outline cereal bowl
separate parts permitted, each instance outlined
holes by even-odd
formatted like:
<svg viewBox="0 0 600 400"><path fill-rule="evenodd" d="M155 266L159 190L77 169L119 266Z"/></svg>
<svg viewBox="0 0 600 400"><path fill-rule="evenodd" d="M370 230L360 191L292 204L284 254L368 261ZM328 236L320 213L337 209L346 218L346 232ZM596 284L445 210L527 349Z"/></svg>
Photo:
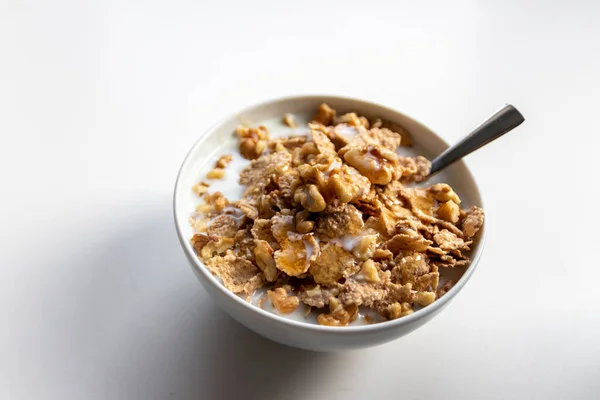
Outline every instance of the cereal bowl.
<svg viewBox="0 0 600 400"><path fill-rule="evenodd" d="M441 295L433 289L436 300L419 309L405 313L400 318L374 323L365 317L362 323L354 323L348 326L325 326L317 323L313 316L303 317L296 313L284 315L262 306L265 296L257 302L255 296L241 297L226 288L222 280L215 276L199 257L190 239L195 233L189 219L199 203L199 199L192 189L205 177L222 154L235 151L237 143L235 132L240 124L255 126L263 124L274 134L303 135L308 128L289 127L283 124L281 116L292 113L299 122L308 122L320 104L327 103L334 109L344 112L353 111L370 118L377 117L403 127L414 141L413 147L399 149L399 153L405 152L407 156L419 154L431 159L447 148L447 144L427 127L399 112L383 106L360 100L343 97L325 96L299 96L273 100L247 108L224 119L200 137L184 160L177 178L174 194L174 215L177 233L183 250L195 274L206 290L218 305L235 319L253 331L279 343L313 351L339 351L373 346L396 339L416 329L439 313L464 286L474 272L481 256L485 239L485 224L469 242L471 262L467 266L440 268L439 279L454 282L453 286ZM427 186L440 182L448 183L462 199L462 205L482 207L482 200L475 180L462 160L427 181ZM211 183L211 190L229 193L233 196L241 195L237 183L239 172L249 163L236 156L230 166L212 178L224 178ZM412 186L420 187L423 183ZM213 260L206 260L210 265Z"/></svg>

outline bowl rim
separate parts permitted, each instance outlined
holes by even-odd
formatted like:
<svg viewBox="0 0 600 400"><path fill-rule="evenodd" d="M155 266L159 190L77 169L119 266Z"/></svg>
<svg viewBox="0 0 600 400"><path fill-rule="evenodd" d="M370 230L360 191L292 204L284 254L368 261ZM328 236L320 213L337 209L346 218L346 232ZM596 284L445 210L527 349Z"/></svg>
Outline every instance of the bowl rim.
<svg viewBox="0 0 600 400"><path fill-rule="evenodd" d="M192 159L192 155L210 133L226 122L253 109L265 107L274 104L287 101L311 100L325 102L329 100L340 100L361 103L365 105L382 109L392 113L399 114L413 123L430 132L448 148L448 143L434 131L419 121L397 110L378 103L348 96L328 94L309 94L307 95L293 95L281 97L275 97L256 103L224 116L202 133L187 153L178 171L174 188L173 199L173 215L177 234L180 244L188 259L193 262L192 268L196 268L205 281L216 287L231 300L263 317L271 320L276 323L285 325L291 328L304 329L325 333L333 333L345 335L394 329L421 319L440 310L453 299L456 294L463 288L470 279L478 265L485 246L487 234L487 217L480 231L478 250L472 259L471 263L456 284L442 297L431 304L405 317L371 324L339 327L327 326L289 319L271 312L262 309L246 301L230 291L218 281L196 255L191 246L188 239L184 235L178 219L179 211L177 207L183 171ZM480 199L479 206L485 209L479 186L468 165L464 159L457 162L463 162L468 175L473 182Z"/></svg>

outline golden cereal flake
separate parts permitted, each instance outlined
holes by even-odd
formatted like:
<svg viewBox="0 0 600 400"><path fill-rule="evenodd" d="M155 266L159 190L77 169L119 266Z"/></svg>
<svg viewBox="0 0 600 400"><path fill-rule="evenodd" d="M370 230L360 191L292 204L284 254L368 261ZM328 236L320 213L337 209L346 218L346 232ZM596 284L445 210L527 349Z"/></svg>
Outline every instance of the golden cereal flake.
<svg viewBox="0 0 600 400"><path fill-rule="evenodd" d="M453 201L449 200L449 201L444 202L439 205L436 211L437 216L442 219L446 221L450 222L454 224L458 222L460 214L460 209L458 205Z"/></svg>
<svg viewBox="0 0 600 400"><path fill-rule="evenodd" d="M484 214L480 208L461 209L459 196L446 184L436 184L429 187L409 187L404 185L427 178L431 164L425 157L401 157L394 152L399 145L410 145L410 137L401 126L379 120L369 120L353 111L336 117L336 111L324 103L307 129L308 135L271 138L266 127L242 127L237 130L241 155L252 160L240 175L240 184L247 186L242 198L232 205L238 209L233 215L228 200L219 192L208 194L208 185L201 183L193 189L206 200L192 216L192 223L207 235L196 234L191 240L198 257L234 292L249 295L258 287L269 283L268 297L280 313L295 311L301 301L308 309L330 307L316 318L319 324L331 326L346 326L357 318L358 306L367 307L389 320L414 313L414 308L427 306L446 293L452 285L451 280L440 287L440 268L467 267L473 237L483 224ZM217 160L215 168L223 172L233 157L226 155ZM289 116L285 120L293 124Z"/></svg>
<svg viewBox="0 0 600 400"><path fill-rule="evenodd" d="M200 197L207 193L208 191L209 184L203 181L192 187L192 190Z"/></svg>
<svg viewBox="0 0 600 400"><path fill-rule="evenodd" d="M312 262L315 261L319 254L319 246L312 234L301 235L293 234L288 239L281 242L281 249L274 252L276 267L280 270L290 276L299 276L307 272Z"/></svg>
<svg viewBox="0 0 600 400"><path fill-rule="evenodd" d="M311 265L309 270L315 282L321 284L333 284L343 277L356 273L359 268L352 254L336 244L326 243L321 248L320 254Z"/></svg>
<svg viewBox="0 0 600 400"><path fill-rule="evenodd" d="M451 280L447 280L437 291L437 298L441 298L444 295L454 286L455 282Z"/></svg>
<svg viewBox="0 0 600 400"><path fill-rule="evenodd" d="M348 305L352 304L358 306L365 305L363 306L371 307L376 302L381 301L387 297L389 290L379 285L374 285L366 283L362 283L351 280L347 280L341 288L339 299L344 305Z"/></svg>
<svg viewBox="0 0 600 400"><path fill-rule="evenodd" d="M418 188L406 188L400 191L400 193L403 197L407 199L413 211L419 211L423 214L429 216L433 216L433 209L435 204L435 200L432 194L428 191L424 189Z"/></svg>
<svg viewBox="0 0 600 400"><path fill-rule="evenodd" d="M389 240L385 243L384 248L390 251L394 254L398 254L402 250L408 250L420 252L425 252L432 243L417 232L411 233L404 233L398 234L394 236Z"/></svg>
<svg viewBox="0 0 600 400"><path fill-rule="evenodd" d="M297 126L293 115L288 113L286 114L285 114L283 118L283 122L289 127L292 128L296 128Z"/></svg>
<svg viewBox="0 0 600 400"><path fill-rule="evenodd" d="M289 232L295 233L294 228L295 228L294 221L294 217L290 215L276 215L270 219L271 225L271 231L273 236L277 242L281 244L289 239Z"/></svg>
<svg viewBox="0 0 600 400"><path fill-rule="evenodd" d="M354 305L343 306L337 299L333 298L329 303L330 311L329 313L325 313L319 314L317 318L317 322L321 325L330 326L347 326L357 318L358 314L358 307Z"/></svg>
<svg viewBox="0 0 600 400"><path fill-rule="evenodd" d="M255 243L254 254L256 263L259 268L264 272L265 278L268 282L272 282L276 280L278 275L278 270L277 270L274 258L274 252L270 245L266 241L262 240L256 240Z"/></svg>
<svg viewBox="0 0 600 400"><path fill-rule="evenodd" d="M399 157L398 162L402 169L401 178L402 183L421 182L427 178L431 169L431 162L421 155L416 157Z"/></svg>
<svg viewBox="0 0 600 400"><path fill-rule="evenodd" d="M264 280L260 271L257 267L250 262L242 258L237 257L230 251L224 256L216 256L206 261L206 266L217 276L222 280L224 286L228 289L237 294L241 293L252 294L258 288L264 285Z"/></svg>
<svg viewBox="0 0 600 400"><path fill-rule="evenodd" d="M207 179L221 179L224 177L225 171L224 169L220 168L214 168L207 173L206 176Z"/></svg>

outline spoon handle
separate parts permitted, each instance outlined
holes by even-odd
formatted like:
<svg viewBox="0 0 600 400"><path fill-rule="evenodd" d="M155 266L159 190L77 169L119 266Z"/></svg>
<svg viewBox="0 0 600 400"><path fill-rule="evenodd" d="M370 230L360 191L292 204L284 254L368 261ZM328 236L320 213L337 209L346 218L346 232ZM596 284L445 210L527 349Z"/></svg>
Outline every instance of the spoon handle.
<svg viewBox="0 0 600 400"><path fill-rule="evenodd" d="M430 176L434 174L474 151L503 135L520 125L525 119L517 109L511 105L507 105L490 117L460 141L447 149L432 161Z"/></svg>

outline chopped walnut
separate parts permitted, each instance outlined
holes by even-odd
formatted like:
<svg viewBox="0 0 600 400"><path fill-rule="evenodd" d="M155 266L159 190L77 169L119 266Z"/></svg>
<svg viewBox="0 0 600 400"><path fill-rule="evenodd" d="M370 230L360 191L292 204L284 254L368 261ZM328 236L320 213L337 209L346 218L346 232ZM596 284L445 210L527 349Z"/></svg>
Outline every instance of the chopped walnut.
<svg viewBox="0 0 600 400"><path fill-rule="evenodd" d="M238 228L236 219L229 215L223 214L216 217L212 222L208 228L207 234L211 236L233 238L237 232Z"/></svg>
<svg viewBox="0 0 600 400"><path fill-rule="evenodd" d="M476 206L473 206L467 211L467 215L462 224L463 230L466 237L470 238L474 236L483 224L484 217L484 213L482 209Z"/></svg>
<svg viewBox="0 0 600 400"><path fill-rule="evenodd" d="M227 165L231 162L233 158L232 155L228 154L230 155L224 155L219 158L216 162L215 164L215 168L219 168L223 169L227 167Z"/></svg>
<svg viewBox="0 0 600 400"><path fill-rule="evenodd" d="M221 168L214 168L207 173L206 176L207 179L220 179L224 177L225 170Z"/></svg>
<svg viewBox="0 0 600 400"><path fill-rule="evenodd" d="M209 184L205 182L201 182L196 185L192 187L192 189L198 196L202 196L208 192L208 190Z"/></svg>
<svg viewBox="0 0 600 400"><path fill-rule="evenodd" d="M289 127L292 128L296 128L297 126L293 115L288 113L289 114L285 114L283 118L283 122Z"/></svg>
<svg viewBox="0 0 600 400"><path fill-rule="evenodd" d="M410 250L420 252L426 251L428 247L432 242L424 238L423 236L416 232L410 233L404 233L398 234L393 237L385 243L384 248L390 251L394 254L398 254L402 250Z"/></svg>
<svg viewBox="0 0 600 400"><path fill-rule="evenodd" d="M332 124L336 114L336 112L328 105L324 103L318 107L317 113L313 119L313 121L320 123L324 125L328 125Z"/></svg>
<svg viewBox="0 0 600 400"><path fill-rule="evenodd" d="M288 314L296 310L299 305L299 301L298 297L293 295L289 296L286 290L280 287L271 292L271 290L267 291L268 296L271 302L278 312L284 314Z"/></svg>

